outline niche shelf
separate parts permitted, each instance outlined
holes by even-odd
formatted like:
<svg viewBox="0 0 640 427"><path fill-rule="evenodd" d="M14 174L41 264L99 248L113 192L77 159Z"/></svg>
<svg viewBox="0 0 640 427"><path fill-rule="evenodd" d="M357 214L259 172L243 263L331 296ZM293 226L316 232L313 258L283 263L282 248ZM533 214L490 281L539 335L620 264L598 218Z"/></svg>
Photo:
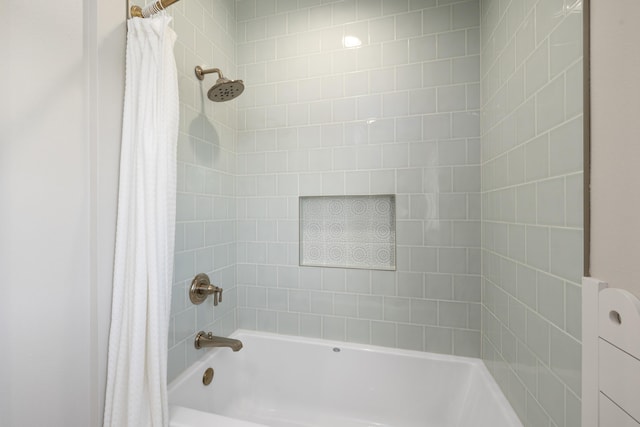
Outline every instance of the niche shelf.
<svg viewBox="0 0 640 427"><path fill-rule="evenodd" d="M300 266L311 266L390 270L396 270L395 195L321 196L307 196L299 198L300 208Z"/></svg>

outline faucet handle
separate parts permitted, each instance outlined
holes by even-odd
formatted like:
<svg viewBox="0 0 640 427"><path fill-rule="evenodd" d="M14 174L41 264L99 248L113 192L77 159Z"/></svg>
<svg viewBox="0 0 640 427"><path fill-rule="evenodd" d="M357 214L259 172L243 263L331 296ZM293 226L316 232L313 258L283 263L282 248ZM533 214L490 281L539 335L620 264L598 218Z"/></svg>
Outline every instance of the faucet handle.
<svg viewBox="0 0 640 427"><path fill-rule="evenodd" d="M223 289L219 287L216 286L214 292L214 306L217 306L219 302L222 302L222 295Z"/></svg>

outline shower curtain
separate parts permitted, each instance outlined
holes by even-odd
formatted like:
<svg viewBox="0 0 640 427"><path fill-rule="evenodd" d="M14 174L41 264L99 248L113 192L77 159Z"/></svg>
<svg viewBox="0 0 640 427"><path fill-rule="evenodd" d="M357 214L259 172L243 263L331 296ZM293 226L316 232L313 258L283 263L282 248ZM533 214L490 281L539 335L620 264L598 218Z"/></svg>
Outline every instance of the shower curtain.
<svg viewBox="0 0 640 427"><path fill-rule="evenodd" d="M126 53L126 78L113 288L112 316L109 342L107 384L104 420L104 426L121 427L169 426L166 383L167 344L173 268L176 184L176 152L178 125L178 90L176 66L173 51L175 33L168 25L172 19L163 12L147 19L135 18L129 20Z"/></svg>

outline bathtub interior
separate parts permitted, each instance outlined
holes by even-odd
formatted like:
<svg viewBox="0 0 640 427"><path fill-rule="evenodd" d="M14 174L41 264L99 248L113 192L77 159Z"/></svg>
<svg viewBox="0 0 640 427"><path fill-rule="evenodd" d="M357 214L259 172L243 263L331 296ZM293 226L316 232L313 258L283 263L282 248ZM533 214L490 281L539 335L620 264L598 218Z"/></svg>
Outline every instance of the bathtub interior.
<svg viewBox="0 0 640 427"><path fill-rule="evenodd" d="M209 350L207 355L173 382L169 388L169 398L172 405L276 427L309 426L441 426L508 427L520 425L515 416L510 417L508 405L480 360L417 352L244 331L239 331L233 335L245 343L243 350L237 353L224 349ZM204 386L201 381L202 374L209 365L216 371L211 386Z"/></svg>

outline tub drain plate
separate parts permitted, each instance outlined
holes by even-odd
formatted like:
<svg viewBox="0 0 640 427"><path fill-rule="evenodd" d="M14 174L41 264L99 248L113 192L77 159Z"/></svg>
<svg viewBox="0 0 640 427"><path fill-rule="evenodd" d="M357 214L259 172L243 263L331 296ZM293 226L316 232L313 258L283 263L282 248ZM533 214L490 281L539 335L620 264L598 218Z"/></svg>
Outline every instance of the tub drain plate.
<svg viewBox="0 0 640 427"><path fill-rule="evenodd" d="M214 376L214 370L210 367L206 369L203 375L202 381L205 386L209 386L212 381Z"/></svg>

